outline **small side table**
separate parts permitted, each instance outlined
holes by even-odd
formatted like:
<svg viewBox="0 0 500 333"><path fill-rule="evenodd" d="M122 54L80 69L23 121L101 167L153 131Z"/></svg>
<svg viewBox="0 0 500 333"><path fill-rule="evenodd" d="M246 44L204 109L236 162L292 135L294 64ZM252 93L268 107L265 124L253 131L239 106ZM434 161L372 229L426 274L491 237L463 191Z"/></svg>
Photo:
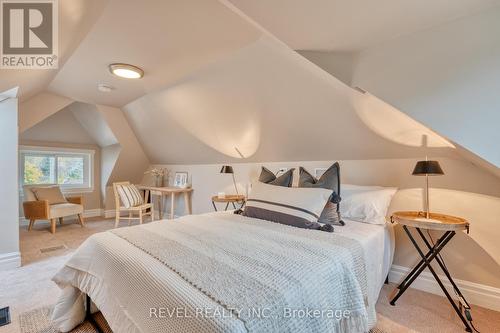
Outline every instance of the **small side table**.
<svg viewBox="0 0 500 333"><path fill-rule="evenodd" d="M211 200L215 211L218 211L216 204L217 203L226 203L225 210L227 211L229 204L232 204L233 208L237 210L236 205L237 202L240 206L241 209L244 205L246 201L246 199L244 195L227 195L224 197L213 196Z"/></svg>
<svg viewBox="0 0 500 333"><path fill-rule="evenodd" d="M407 211L394 212L391 218L391 222L396 222L402 226L405 232L422 259L420 261L392 293L391 297L390 304L394 306L396 301L403 295L406 290L422 272L427 267L431 273L464 325L467 332L472 332L471 325L464 316L462 309L470 316L470 307L452 278L442 258L439 253L458 231L466 230L469 233L469 222L461 218L443 214L431 213L429 219L425 219L425 212ZM450 295L437 274L430 264L434 259L437 262L451 284L459 300L457 305ZM435 244L423 234L422 229L440 231L444 232ZM420 248L409 229L409 227L414 227L427 248L427 254Z"/></svg>

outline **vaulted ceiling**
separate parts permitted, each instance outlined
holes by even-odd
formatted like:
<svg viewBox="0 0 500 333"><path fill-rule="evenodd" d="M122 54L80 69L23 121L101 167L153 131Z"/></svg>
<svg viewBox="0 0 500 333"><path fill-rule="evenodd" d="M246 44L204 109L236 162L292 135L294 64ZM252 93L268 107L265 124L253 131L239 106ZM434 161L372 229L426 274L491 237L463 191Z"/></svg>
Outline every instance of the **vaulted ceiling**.
<svg viewBox="0 0 500 333"><path fill-rule="evenodd" d="M335 50L355 52L377 43L451 21L500 4L499 0L437 0L432 2L388 0L377 2L342 0L316 1L164 0L141 1L140 7L136 0L109 0L105 1L61 0L61 60L59 70L39 71L0 70L0 91L19 85L21 98L21 129L25 130L62 108L76 101L94 105L98 108L117 107L122 109L150 161L156 163L215 163L243 157L249 160L291 160L385 158L420 156L429 151L439 155L456 156L455 143L435 133L432 125L419 123L408 117L402 117L403 107L399 110L369 94L364 95L352 89L296 53L293 49ZM145 76L140 80L124 80L110 75L107 66L114 62L130 63L144 68ZM90 131L100 131L92 123L90 115L83 113L78 120L88 124ZM109 94L97 91L99 82L115 87ZM388 122L396 122L397 126L386 128ZM47 103L47 95L54 96L51 103Z"/></svg>
<svg viewBox="0 0 500 333"><path fill-rule="evenodd" d="M499 4L498 0L435 0L429 1L383 0L373 1L357 0L228 0L271 33L295 50L314 50L352 52L359 51L399 36L409 34L448 22L455 19L473 14L477 12Z"/></svg>

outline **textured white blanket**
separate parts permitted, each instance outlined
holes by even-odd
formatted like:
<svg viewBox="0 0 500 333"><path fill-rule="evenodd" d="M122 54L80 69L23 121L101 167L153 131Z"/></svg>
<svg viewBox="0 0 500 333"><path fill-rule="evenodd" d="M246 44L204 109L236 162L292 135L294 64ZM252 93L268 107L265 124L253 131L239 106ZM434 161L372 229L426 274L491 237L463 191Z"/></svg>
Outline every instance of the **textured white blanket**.
<svg viewBox="0 0 500 333"><path fill-rule="evenodd" d="M187 332L281 332L362 332L368 330L368 318L373 319L372 306L367 314L366 301L366 273L362 249L357 242L339 235L290 227L265 221L232 215L217 216L190 216L172 221L163 221L141 226L121 229L93 236L87 241L54 279L61 287L66 288L65 294L55 312L55 318L63 332L68 330L82 317L77 293L67 291L77 288L89 294L104 314L116 332L162 332L166 331Z"/></svg>

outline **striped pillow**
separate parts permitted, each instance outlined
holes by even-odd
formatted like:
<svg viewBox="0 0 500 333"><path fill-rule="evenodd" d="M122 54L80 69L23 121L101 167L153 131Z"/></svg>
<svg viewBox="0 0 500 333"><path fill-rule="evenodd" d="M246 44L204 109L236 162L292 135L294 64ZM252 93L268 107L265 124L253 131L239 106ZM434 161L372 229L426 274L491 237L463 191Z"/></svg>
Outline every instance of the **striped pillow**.
<svg viewBox="0 0 500 333"><path fill-rule="evenodd" d="M136 186L132 184L127 184L129 185L116 185L116 188L120 198L125 208L135 207L143 204L143 199L139 191L136 187Z"/></svg>
<svg viewBox="0 0 500 333"><path fill-rule="evenodd" d="M261 182L257 182L252 185L252 191L247 200L243 215L302 228L316 229L320 229L321 225L318 220L325 205L332 195L332 190L320 188L293 188L269 185Z"/></svg>

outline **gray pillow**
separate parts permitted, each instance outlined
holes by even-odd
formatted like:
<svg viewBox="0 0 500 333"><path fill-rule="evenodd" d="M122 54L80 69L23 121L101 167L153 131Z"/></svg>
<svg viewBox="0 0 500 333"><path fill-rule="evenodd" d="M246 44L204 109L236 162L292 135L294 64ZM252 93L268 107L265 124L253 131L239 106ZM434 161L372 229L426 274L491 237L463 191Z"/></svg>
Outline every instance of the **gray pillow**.
<svg viewBox="0 0 500 333"><path fill-rule="evenodd" d="M293 173L295 169L294 168L290 169L278 177L272 172L268 169L264 167L262 167L261 173L259 177L260 182L272 185L288 187L291 187L293 182Z"/></svg>
<svg viewBox="0 0 500 333"><path fill-rule="evenodd" d="M333 192L331 199L325 206L318 221L320 223L340 225L345 225L344 221L342 221L339 210L339 204L341 199L340 194L340 166L338 162L336 162L325 171L321 177L317 179L306 170L300 166L299 173L299 187L303 187L324 188L332 190Z"/></svg>

